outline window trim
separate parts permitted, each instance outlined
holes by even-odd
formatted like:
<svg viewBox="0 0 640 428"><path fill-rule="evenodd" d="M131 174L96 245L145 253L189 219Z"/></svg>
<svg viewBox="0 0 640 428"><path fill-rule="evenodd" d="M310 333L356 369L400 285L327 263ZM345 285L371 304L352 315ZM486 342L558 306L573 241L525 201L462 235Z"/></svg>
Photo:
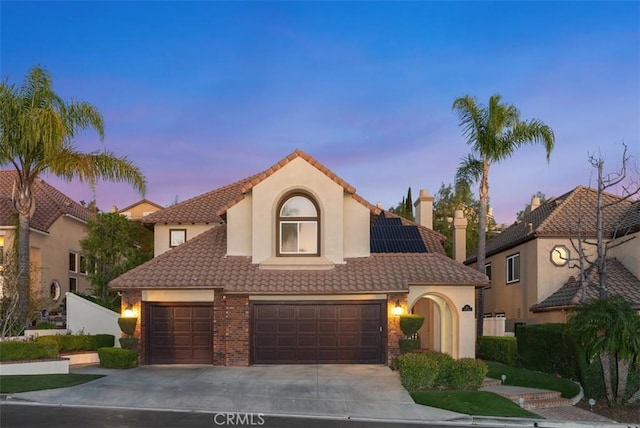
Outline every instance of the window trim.
<svg viewBox="0 0 640 428"><path fill-rule="evenodd" d="M276 222L275 226L276 234L276 257L316 257L320 256L321 240L321 213L317 201L309 193L298 191L293 191L284 195L276 208ZM315 223L316 229L316 252L301 253L281 252L282 242L282 236L281 232L283 223ZM295 197L303 197L312 203L316 211L316 217L283 217L280 215L282 207L291 199Z"/></svg>
<svg viewBox="0 0 640 428"><path fill-rule="evenodd" d="M506 283L509 284L520 282L521 277L520 266L520 253L519 252L510 255L506 257ZM517 260L517 279L515 276L515 270L513 266L513 260ZM510 260L512 265L512 274L513 278L510 279L509 271L510 265Z"/></svg>
<svg viewBox="0 0 640 428"><path fill-rule="evenodd" d="M170 248L174 248L184 243L186 243L187 239L187 229L182 228L184 229L169 229L169 246ZM173 245L173 236L171 235L176 232L182 232L183 236L183 242L179 244L175 245Z"/></svg>
<svg viewBox="0 0 640 428"><path fill-rule="evenodd" d="M78 273L78 253L73 251L69 251L69 260L68 258L69 266L69 272ZM73 256L73 267L72 269L71 262L71 256Z"/></svg>
<svg viewBox="0 0 640 428"><path fill-rule="evenodd" d="M78 292L78 278L74 276L70 276L69 279L69 292ZM71 284L72 280L75 281L75 287L74 285L75 290L76 291L72 290Z"/></svg>
<svg viewBox="0 0 640 428"><path fill-rule="evenodd" d="M569 260L571 256L570 254L570 250L565 245L561 244L558 244L554 245L550 253L550 260L553 265L557 267L562 267L567 265ZM562 258L560 253L558 250L563 248L566 252L566 258ZM557 250L559 255L560 260L561 261L557 262L554 259L554 252L555 254Z"/></svg>
<svg viewBox="0 0 640 428"><path fill-rule="evenodd" d="M485 275L488 277L490 282L492 282L492 264L491 262L487 262L486 264L485 262L484 271ZM487 267L489 272L487 275Z"/></svg>
<svg viewBox="0 0 640 428"><path fill-rule="evenodd" d="M80 254L79 257L79 265L78 270L79 274L83 275L87 275L87 258L82 254Z"/></svg>

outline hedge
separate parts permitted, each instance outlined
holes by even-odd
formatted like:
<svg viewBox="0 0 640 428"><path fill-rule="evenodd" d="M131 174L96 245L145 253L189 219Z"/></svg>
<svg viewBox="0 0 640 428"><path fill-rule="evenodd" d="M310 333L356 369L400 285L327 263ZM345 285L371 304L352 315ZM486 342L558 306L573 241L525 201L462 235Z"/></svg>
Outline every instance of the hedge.
<svg viewBox="0 0 640 428"><path fill-rule="evenodd" d="M100 366L107 368L133 368L138 366L138 356L137 352L131 350L119 348L105 347L107 348L101 348L97 350L100 362Z"/></svg>
<svg viewBox="0 0 640 428"><path fill-rule="evenodd" d="M481 361L468 358L457 360L444 353L431 351L408 353L397 358L401 382L405 388L411 392L433 389L450 389L475 390L479 388L488 370L486 365Z"/></svg>
<svg viewBox="0 0 640 428"><path fill-rule="evenodd" d="M489 336L482 336L478 338L478 358L491 361L501 362L501 363L515 367L520 367L520 362L518 352L518 343L515 337Z"/></svg>
<svg viewBox="0 0 640 428"><path fill-rule="evenodd" d="M49 343L29 341L4 341L0 343L0 361L4 362L9 361L22 361L27 360L50 359L58 358L59 354L56 344L49 342Z"/></svg>
<svg viewBox="0 0 640 428"><path fill-rule="evenodd" d="M55 343L60 353L68 352L87 351L95 351L100 348L105 347L113 347L115 342L115 336L108 334L99 334L95 335L59 335L41 336L36 339L37 342Z"/></svg>
<svg viewBox="0 0 640 428"><path fill-rule="evenodd" d="M521 363L525 368L576 380L578 379L578 368L576 362L576 348L573 340L565 332L565 324L538 324L520 326L518 330L517 345Z"/></svg>

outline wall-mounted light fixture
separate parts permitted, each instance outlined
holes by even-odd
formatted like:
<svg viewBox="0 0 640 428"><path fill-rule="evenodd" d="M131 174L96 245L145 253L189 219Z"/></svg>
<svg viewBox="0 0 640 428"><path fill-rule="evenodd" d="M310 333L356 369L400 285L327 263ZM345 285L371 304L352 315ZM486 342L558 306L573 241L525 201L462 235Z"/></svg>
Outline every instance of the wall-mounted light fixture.
<svg viewBox="0 0 640 428"><path fill-rule="evenodd" d="M393 315L398 316L402 315L403 313L403 309L398 299L397 298L395 307L393 309Z"/></svg>
<svg viewBox="0 0 640 428"><path fill-rule="evenodd" d="M130 306L132 305L128 305L125 309L123 313L123 316L126 318L131 318L135 315L132 307Z"/></svg>

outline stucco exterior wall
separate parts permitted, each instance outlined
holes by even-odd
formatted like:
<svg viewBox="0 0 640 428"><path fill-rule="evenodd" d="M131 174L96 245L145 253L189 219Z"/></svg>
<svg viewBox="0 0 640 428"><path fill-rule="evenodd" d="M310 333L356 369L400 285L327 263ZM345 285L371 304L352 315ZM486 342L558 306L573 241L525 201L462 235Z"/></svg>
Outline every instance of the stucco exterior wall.
<svg viewBox="0 0 640 428"><path fill-rule="evenodd" d="M253 198L251 194L247 194L244 199L227 210L227 255L238 256L251 256L252 236L252 226L253 212L252 208Z"/></svg>
<svg viewBox="0 0 640 428"><path fill-rule="evenodd" d="M620 261L634 276L640 278L640 232L619 238L615 242L611 243L612 247L608 255L610 257L614 257ZM624 242L622 245L616 246L615 245L620 242Z"/></svg>
<svg viewBox="0 0 640 428"><path fill-rule="evenodd" d="M344 258L366 257L370 256L370 221L371 211L350 196L352 195L344 194Z"/></svg>
<svg viewBox="0 0 640 428"><path fill-rule="evenodd" d="M279 170L255 186L252 190L252 262L257 264L276 256L276 212L278 204L287 193L298 190L308 192L315 200L319 207L320 213L320 254L334 263L343 263L344 259L343 227L344 223L343 215L344 189L316 168L301 158L296 158Z"/></svg>
<svg viewBox="0 0 640 428"><path fill-rule="evenodd" d="M157 206L145 201L130 207L125 211L120 213L125 216L131 220L139 220L143 217L147 215L162 209L157 207Z"/></svg>
<svg viewBox="0 0 640 428"><path fill-rule="evenodd" d="M154 258L171 249L169 240L170 236L170 229L186 229L186 239L187 241L204 232L210 229L215 225L212 224L156 224L154 227Z"/></svg>
<svg viewBox="0 0 640 428"><path fill-rule="evenodd" d="M410 285L407 309L411 310L421 298L430 298L437 303L441 303L440 332L442 351L447 351L455 358L475 358L475 311L461 311L465 305L475 306L475 290L473 286L433 285ZM449 314L445 313L450 310Z"/></svg>

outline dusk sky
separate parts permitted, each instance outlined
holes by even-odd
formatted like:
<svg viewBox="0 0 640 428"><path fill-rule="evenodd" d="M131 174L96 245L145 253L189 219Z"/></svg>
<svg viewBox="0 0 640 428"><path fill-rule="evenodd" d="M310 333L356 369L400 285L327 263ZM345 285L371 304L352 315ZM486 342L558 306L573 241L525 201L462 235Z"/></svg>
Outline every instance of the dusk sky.
<svg viewBox="0 0 640 428"><path fill-rule="evenodd" d="M120 2L25 2L1 1L0 75L11 83L20 84L28 70L37 63L51 72L55 90L66 99L81 99L95 105L104 116L106 136L102 144L94 133L85 133L74 141L83 152L106 148L139 164L148 180L147 198L165 207L176 199L182 201L263 170L300 147L356 188L361 197L388 208L397 204L411 185L415 197L421 187L435 193L442 183L451 183L461 158L470 152L451 107L455 98L469 93L484 105L495 92L520 109L522 119L539 118L554 129L557 144L548 164L542 146L525 147L490 171L490 200L497 221L510 223L535 191L556 197L576 186L594 184L588 154L603 154L607 171L619 167L623 141L628 145L635 165L640 161L640 2ZM99 183L96 193L99 208L107 210L113 205L122 208L142 198L126 184ZM74 199L88 201L93 198L88 185L43 177Z"/></svg>

